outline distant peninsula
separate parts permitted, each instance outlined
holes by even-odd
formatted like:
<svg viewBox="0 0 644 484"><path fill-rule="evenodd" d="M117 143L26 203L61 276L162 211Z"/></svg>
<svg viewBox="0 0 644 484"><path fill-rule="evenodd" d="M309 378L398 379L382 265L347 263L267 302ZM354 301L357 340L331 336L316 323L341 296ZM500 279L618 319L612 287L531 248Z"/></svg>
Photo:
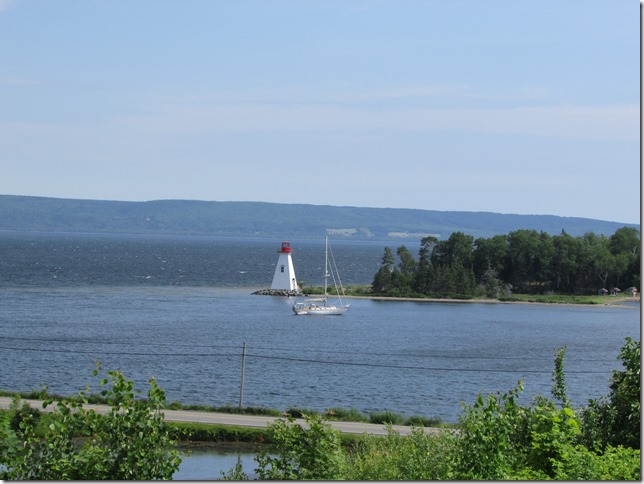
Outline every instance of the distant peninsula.
<svg viewBox="0 0 644 484"><path fill-rule="evenodd" d="M324 237L325 233L337 239L404 241L417 241L428 234L446 240L451 233L459 231L475 237L490 237L521 229L533 229L555 235L564 231L573 236L582 235L588 232L610 235L625 225L639 229L638 225L584 218L547 215L526 215L460 211L437 211L431 210L274 203L179 200L160 200L143 202L84 200L26 196L0 195L0 231L18 231L176 235L308 239Z"/></svg>

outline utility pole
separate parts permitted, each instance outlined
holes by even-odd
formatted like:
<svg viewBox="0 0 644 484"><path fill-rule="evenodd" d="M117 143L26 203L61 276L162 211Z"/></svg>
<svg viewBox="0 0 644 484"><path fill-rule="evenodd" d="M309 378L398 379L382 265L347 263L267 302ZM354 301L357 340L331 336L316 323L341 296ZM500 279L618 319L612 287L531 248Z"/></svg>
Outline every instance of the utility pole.
<svg viewBox="0 0 644 484"><path fill-rule="evenodd" d="M243 344L242 353L241 376L240 390L239 405L239 410L243 409L242 408L243 400L244 375L245 373L245 365L246 347L246 343L244 340Z"/></svg>

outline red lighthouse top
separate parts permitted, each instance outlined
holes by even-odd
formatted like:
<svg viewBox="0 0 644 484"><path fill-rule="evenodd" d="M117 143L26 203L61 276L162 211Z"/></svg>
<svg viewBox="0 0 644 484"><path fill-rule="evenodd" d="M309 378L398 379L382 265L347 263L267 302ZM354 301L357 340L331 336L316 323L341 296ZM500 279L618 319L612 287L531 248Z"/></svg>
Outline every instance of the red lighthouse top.
<svg viewBox="0 0 644 484"><path fill-rule="evenodd" d="M282 243L280 253L290 253L291 251L291 250L289 242L285 241L283 242Z"/></svg>

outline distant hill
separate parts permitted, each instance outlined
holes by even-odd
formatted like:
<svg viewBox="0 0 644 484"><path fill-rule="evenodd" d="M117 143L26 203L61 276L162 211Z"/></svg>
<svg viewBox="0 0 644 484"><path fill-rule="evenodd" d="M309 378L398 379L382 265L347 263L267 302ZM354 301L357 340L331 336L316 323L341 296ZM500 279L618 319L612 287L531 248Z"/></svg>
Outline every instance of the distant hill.
<svg viewBox="0 0 644 484"><path fill-rule="evenodd" d="M485 212L443 211L408 209L347 207L321 205L173 200L137 202L86 200L0 195L0 230L56 232L116 233L170 235L199 235L292 238L318 238L327 233L337 238L385 240L417 240L426 235L434 235L445 240L452 232L460 231L475 237L489 237L521 229L534 229L555 235L564 230L575 237L590 231L611 236L619 227L630 226L639 229L638 225L582 218L547 215L522 215Z"/></svg>

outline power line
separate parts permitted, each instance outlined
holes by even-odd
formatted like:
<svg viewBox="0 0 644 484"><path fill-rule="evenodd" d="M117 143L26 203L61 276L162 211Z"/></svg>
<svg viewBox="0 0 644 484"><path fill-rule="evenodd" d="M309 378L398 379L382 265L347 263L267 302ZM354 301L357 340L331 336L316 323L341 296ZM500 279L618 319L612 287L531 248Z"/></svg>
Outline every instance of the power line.
<svg viewBox="0 0 644 484"><path fill-rule="evenodd" d="M440 371L475 372L504 373L544 373L551 374L553 370L510 370L492 369L470 368L450 368L428 367L397 365L391 365L355 362L345 362L322 360L317 360L298 358L279 357L248 354L245 356L250 357L300 362L328 364L347 366L360 366L378 368L408 369L413 370ZM591 370L585 370L571 371L567 370L566 373L579 374L605 374L611 372L602 370L595 371Z"/></svg>
<svg viewBox="0 0 644 484"><path fill-rule="evenodd" d="M217 345L211 344L207 345L172 343L146 343L140 342L134 343L123 341L102 341L98 343L94 340L82 339L60 338L39 338L25 337L3 336L2 340L36 341L47 342L45 343L54 342L80 344L85 344L116 345L131 345L135 344L138 346L161 346L184 347L188 347L192 348L196 347L211 348L234 348L233 346L227 345Z"/></svg>
<svg viewBox="0 0 644 484"><path fill-rule="evenodd" d="M447 368L381 364L361 362L356 362L321 360L277 356L261 355L247 353L245 357L274 360L287 361L302 363L329 364L343 366L352 366L412 370L454 372L504 373L532 373L551 374L552 370L511 369L513 370L501 369L471 368ZM0 347L0 349L6 350L51 353L82 354L96 355L99 354L111 356L153 356L176 357L230 357L237 358L240 354L190 353L153 353L131 352L118 352L79 350L46 349L30 348ZM566 374L610 374L610 371L600 370L567 370Z"/></svg>
<svg viewBox="0 0 644 484"><path fill-rule="evenodd" d="M346 354L353 355L419 358L461 359L500 360L515 360L552 361L555 356L543 357L509 356L492 356L480 355L470 356L443 354L429 354L423 355L413 354L403 354L387 352L371 352L340 350L322 350L313 348L309 348L304 351L309 352L336 354ZM134 343L118 341L109 341L97 343L92 340L79 340L64 338L42 338L3 336L3 340L35 341L80 344L120 345L152 346L157 347L167 346L176 347L201 348L214 348L235 349L237 346L209 344L207 345L193 344L171 343L146 343L140 342ZM303 351L303 349L293 350L294 349L275 347L260 347L248 345L248 349L285 352L296 351ZM580 362L612 362L616 360L612 359L585 359L569 358L569 361ZM201 356L201 354L191 354L193 356ZM163 355L162 353L154 353L156 354Z"/></svg>
<svg viewBox="0 0 644 484"><path fill-rule="evenodd" d="M202 357L214 356L223 357L239 357L239 354L226 354L204 353L152 353L130 352L110 352L106 351L74 350L33 348L28 348L0 347L3 350L28 351L32 352L55 353L80 354L87 354L94 355L99 354L111 356L115 355L126 356L166 356L189 357L201 356Z"/></svg>

